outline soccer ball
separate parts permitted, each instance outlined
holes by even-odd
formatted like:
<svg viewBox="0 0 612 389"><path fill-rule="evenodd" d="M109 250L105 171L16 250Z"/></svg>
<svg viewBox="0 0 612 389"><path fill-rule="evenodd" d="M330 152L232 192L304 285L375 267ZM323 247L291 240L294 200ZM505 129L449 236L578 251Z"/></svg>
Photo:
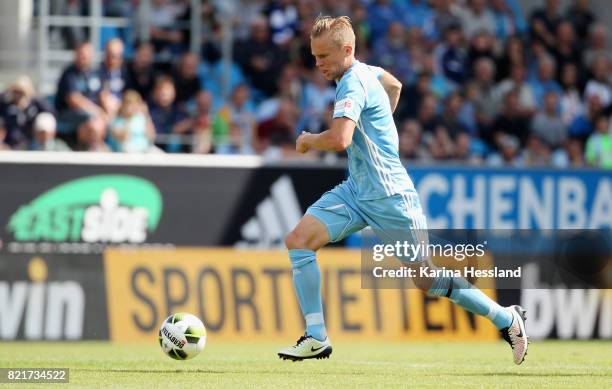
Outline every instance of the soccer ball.
<svg viewBox="0 0 612 389"><path fill-rule="evenodd" d="M183 360L191 359L200 353L204 347L206 342L206 330L204 325L200 319L193 315L188 313L177 313L168 317L162 324L159 333L159 343L164 353L174 359Z"/></svg>

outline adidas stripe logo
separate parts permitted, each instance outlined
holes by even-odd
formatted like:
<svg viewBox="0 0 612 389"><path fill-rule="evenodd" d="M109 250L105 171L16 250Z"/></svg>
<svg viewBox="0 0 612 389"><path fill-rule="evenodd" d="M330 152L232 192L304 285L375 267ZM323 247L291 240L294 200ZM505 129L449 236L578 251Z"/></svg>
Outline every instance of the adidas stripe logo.
<svg viewBox="0 0 612 389"><path fill-rule="evenodd" d="M241 232L242 240L236 243L234 247L243 248L284 248L284 238L297 224L302 216L302 211L294 188L291 179L288 175L281 176L272 186L270 190L271 194L262 201L256 208L255 215L244 224L241 228Z"/></svg>

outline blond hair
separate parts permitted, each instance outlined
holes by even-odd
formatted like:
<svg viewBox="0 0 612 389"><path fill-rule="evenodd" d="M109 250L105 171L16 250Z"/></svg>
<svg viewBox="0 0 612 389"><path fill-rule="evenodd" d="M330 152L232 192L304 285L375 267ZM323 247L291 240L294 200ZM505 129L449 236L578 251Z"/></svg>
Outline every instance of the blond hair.
<svg viewBox="0 0 612 389"><path fill-rule="evenodd" d="M144 102L140 94L136 90L129 90L125 91L123 95L121 107L119 109L119 114L122 118L127 116L127 106L130 104L135 104L139 106L139 108L143 106Z"/></svg>
<svg viewBox="0 0 612 389"><path fill-rule="evenodd" d="M328 16L318 16L315 21L310 34L311 39L319 37L329 32L331 40L339 46L347 44L351 45L351 47L355 48L355 37L350 18L347 16L334 17Z"/></svg>

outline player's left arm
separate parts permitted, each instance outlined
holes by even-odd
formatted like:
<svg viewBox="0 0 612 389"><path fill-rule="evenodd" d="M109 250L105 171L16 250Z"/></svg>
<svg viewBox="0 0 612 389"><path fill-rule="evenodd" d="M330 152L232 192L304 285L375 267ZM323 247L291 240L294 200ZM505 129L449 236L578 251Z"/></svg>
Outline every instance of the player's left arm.
<svg viewBox="0 0 612 389"><path fill-rule="evenodd" d="M390 103L392 112L396 112L395 111L399 102L402 85L400 81L388 72L383 70L383 74L378 78L389 98Z"/></svg>
<svg viewBox="0 0 612 389"><path fill-rule="evenodd" d="M386 93L388 95L392 112L395 112L397 105L399 101L402 87L402 83L390 73L379 67L375 66L369 66L373 70Z"/></svg>
<svg viewBox="0 0 612 389"><path fill-rule="evenodd" d="M337 117L332 120L331 128L319 134L312 134L308 132L303 132L298 138L296 142L296 150L301 153L305 153L311 149L315 149L323 151L330 151L335 152L345 150L352 143L352 139L356 123L352 120L346 117Z"/></svg>

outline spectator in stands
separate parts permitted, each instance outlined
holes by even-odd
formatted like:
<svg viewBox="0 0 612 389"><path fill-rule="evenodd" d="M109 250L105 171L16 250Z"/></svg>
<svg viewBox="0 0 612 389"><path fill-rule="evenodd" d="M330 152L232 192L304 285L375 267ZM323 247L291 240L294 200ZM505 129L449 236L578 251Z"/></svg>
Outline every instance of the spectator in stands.
<svg viewBox="0 0 612 389"><path fill-rule="evenodd" d="M111 54L122 51L121 41L113 40L107 45L105 58L96 79L85 49L81 55L82 69L75 62L71 76L65 75L56 97L59 135L75 144L79 121L100 117L118 127L135 125L142 136L142 124L127 103L117 123L111 121L124 87L137 90L150 105L160 142L172 151L230 153L265 152L266 156L279 157L293 154L295 135L303 129L318 132L327 127L333 107L333 85L308 76L314 67L309 34L316 14L351 14L356 30L358 59L371 63L377 62L403 80L404 88L395 116L399 132L401 153L407 158L441 158L472 162L476 157L491 152L480 137L484 137L497 153L491 156L489 163L517 165L550 164L562 166L583 164L583 149L599 115L612 112L612 56L607 48L607 26L597 23L587 0L573 0L560 18L559 0L542 0L546 5L532 14L528 30L518 0L316 0L261 0L244 2L234 20L234 57L252 87L252 102L247 87L237 88L228 101L216 100L222 95L219 82L222 67L213 64L219 57L221 1L207 1L202 4L202 35L211 65L204 84L198 78L198 55L183 54L190 35L178 27L177 22L187 23L191 13L189 0L151 0L150 38L160 52L154 62L154 47L147 42L139 45L125 75L120 71L122 58ZM134 2L103 1L105 15L135 16ZM62 4L53 14L81 15L89 3L75 0L56 0L52 4ZM6 142L14 143L11 120L22 122L24 108L15 120L6 117L6 99L14 94L8 91L0 96L0 115L7 123ZM285 132L289 115L285 105L301 107L300 120ZM40 112L26 109L29 130L16 132L25 139L32 138L33 118ZM255 119L275 134L259 144L260 132ZM88 38L86 29L77 26L71 39L72 43ZM160 73L171 75L174 79L157 89L154 84ZM505 107L504 98L518 93L518 106ZM515 134L519 121L527 121L525 134ZM564 142L556 137L564 127L569 134ZM232 72L230 89L242 82ZM403 122L418 117L423 123L412 121L405 132ZM116 140L117 131L110 127L111 140ZM511 130L497 132L496 123ZM468 47L464 41L463 33L470 37ZM120 77L126 85L116 89ZM199 88L211 91L213 99Z"/></svg>
<svg viewBox="0 0 612 389"><path fill-rule="evenodd" d="M507 40L502 56L496 61L497 69L497 75L496 80L499 81L509 78L511 75L511 69L516 66L527 67L527 61L525 51L522 40L518 36L513 36Z"/></svg>
<svg viewBox="0 0 612 389"><path fill-rule="evenodd" d="M12 149L10 147L5 141L7 133L6 127L4 123L4 121L0 116L0 151L7 151Z"/></svg>
<svg viewBox="0 0 612 389"><path fill-rule="evenodd" d="M455 11L452 0L432 0L431 3L433 11L433 17L434 31L433 36L436 38L440 37L445 30L446 32L448 28L453 25L462 25L461 20Z"/></svg>
<svg viewBox="0 0 612 389"><path fill-rule="evenodd" d="M192 152L201 153L206 153L211 151L208 144L212 141L211 145L214 150L228 143L230 135L229 133L230 129L229 125L217 114L213 110L213 99L212 94L206 91L202 91L198 93L196 100L196 108L195 112L192 116L193 120L193 124L191 128L191 133L195 136L194 149Z"/></svg>
<svg viewBox="0 0 612 389"><path fill-rule="evenodd" d="M352 2L351 6L352 22L356 39L356 48L358 48L355 55L359 58L368 58L369 43L371 38L370 33L370 25L368 20L367 9L365 5L361 2ZM311 29L311 24L307 31L306 36L308 37L307 42L308 53L313 60L313 63L310 69L314 69L314 58L310 53L310 44L309 33ZM302 28L304 32L304 26Z"/></svg>
<svg viewBox="0 0 612 389"><path fill-rule="evenodd" d="M188 118L188 114L175 103L176 91L172 78L166 76L162 76L157 79L153 92L152 99L149 106L149 112L155 127L156 133L156 145L169 152L176 152L180 150L181 146L180 141L175 137L169 135L181 132L176 129L186 125Z"/></svg>
<svg viewBox="0 0 612 389"><path fill-rule="evenodd" d="M518 90L519 96L519 108L522 116L531 117L536 111L536 105L535 96L530 85L526 80L527 74L526 68L520 64L516 64L511 70L510 78L504 80L496 85L494 94L497 106L501 106L505 95L512 90Z"/></svg>
<svg viewBox="0 0 612 389"><path fill-rule="evenodd" d="M139 44L136 49L134 57L129 63L127 68L128 76L128 83L127 88L134 90L140 94L145 100L150 96L153 90L157 73L154 67L154 50L153 45L147 42Z"/></svg>
<svg viewBox="0 0 612 389"><path fill-rule="evenodd" d="M588 46L585 51L583 56L585 67L590 68L595 58L601 55L605 56L610 60L612 60L612 56L608 48L608 29L606 25L602 23L597 23L592 26L589 33L589 37Z"/></svg>
<svg viewBox="0 0 612 389"><path fill-rule="evenodd" d="M99 73L93 70L93 47L91 43L87 42L79 45L75 50L75 61L65 69L59 80L55 102L59 125L58 136L71 146L76 145L76 130L81 123L91 117L96 117L108 121L108 116L100 105L99 96L102 86Z"/></svg>
<svg viewBox="0 0 612 389"><path fill-rule="evenodd" d="M253 154L252 149L244 149L245 141L243 140L243 136L239 123L233 122L228 125L229 129L228 140L223 144L217 146L219 147L215 147L215 154L230 155L249 155Z"/></svg>
<svg viewBox="0 0 612 389"><path fill-rule="evenodd" d="M283 46L288 44L295 35L298 30L299 21L298 17L298 13L296 8L291 0L272 0L264 12L268 17L272 40L275 44Z"/></svg>
<svg viewBox="0 0 612 389"><path fill-rule="evenodd" d="M474 78L477 96L474 107L477 122L480 134L484 134L486 140L490 142L488 134L498 112L498 108L495 99L494 83L495 75L495 63L490 59L485 57L479 59L474 65Z"/></svg>
<svg viewBox="0 0 612 389"><path fill-rule="evenodd" d="M291 143L295 140L295 131L297 116L297 109L293 102L287 98L282 98L279 103L278 111L275 116L259 124L256 131L256 138L254 143L255 149L259 154L266 152L269 147L274 149L269 151L275 155L281 150L284 149L286 144Z"/></svg>
<svg viewBox="0 0 612 389"><path fill-rule="evenodd" d="M547 92L551 91L561 95L562 93L562 89L555 79L556 73L556 64L554 59L548 55L543 55L539 60L538 69L538 73L535 77L531 79L529 83L534 94L537 108L542 108L544 104L544 96Z"/></svg>
<svg viewBox="0 0 612 389"><path fill-rule="evenodd" d="M492 127L491 134L492 146L500 150L508 145L502 144L502 138L505 139L509 136L514 138L519 142L519 146L524 146L529 134L529 120L521 114L519 103L519 92L516 90L512 90L505 95L503 109L496 119Z"/></svg>
<svg viewBox="0 0 612 389"><path fill-rule="evenodd" d="M244 84L240 84L233 90L230 101L219 110L219 118L224 121L226 126L230 129L230 151L226 149L222 142L219 142L216 152L220 153L245 154L254 154L253 143L256 122L254 113L250 103L250 92L248 86ZM235 142L240 139L239 144ZM236 133L237 129L240 132Z"/></svg>
<svg viewBox="0 0 612 389"><path fill-rule="evenodd" d="M609 59L604 55L599 55L594 60L591 67L591 75L586 85L584 93L584 99L589 100L591 96L595 95L599 97L600 102L605 109L612 103L612 89L608 80L609 74Z"/></svg>
<svg viewBox="0 0 612 389"><path fill-rule="evenodd" d="M385 39L379 39L374 45L372 52L373 65L380 66L390 72L402 82L407 84L412 82L414 76L408 51L406 49L406 33L403 26L399 21L394 21L389 24Z"/></svg>
<svg viewBox="0 0 612 389"><path fill-rule="evenodd" d="M426 145L428 153L434 160L448 160L454 158L455 149L453 141L446 127L440 124L431 131L427 132L423 135L423 144Z"/></svg>
<svg viewBox="0 0 612 389"><path fill-rule="evenodd" d="M110 17L124 17L126 18L131 16L133 11L134 3L133 1L117 0L102 0L103 12L104 15Z"/></svg>
<svg viewBox="0 0 612 389"><path fill-rule="evenodd" d="M56 138L56 119L50 112L42 112L36 116L33 126L33 138L27 146L23 145L23 149L35 151L62 151L60 152L72 151L63 140Z"/></svg>
<svg viewBox="0 0 612 389"><path fill-rule="evenodd" d="M472 139L468 133L464 132L458 134L454 141L454 148L453 159L464 162L473 164L478 163L482 161L480 153L472 153Z"/></svg>
<svg viewBox="0 0 612 389"><path fill-rule="evenodd" d="M241 2L240 6L236 7L232 16L233 17L235 38L239 40L243 40L248 39L250 32L251 26L254 20L264 13L264 9L266 6L267 0L252 0L247 2Z"/></svg>
<svg viewBox="0 0 612 389"><path fill-rule="evenodd" d="M595 121L603 112L603 107L599 95L595 94L588 97L586 112L584 112L576 117L570 125L568 130L571 137L581 140L582 142L586 142L586 139L595 131Z"/></svg>
<svg viewBox="0 0 612 389"><path fill-rule="evenodd" d="M315 69L315 60L310 48L310 34L313 24L313 20L303 20L300 24L300 28L298 36L293 39L290 49L290 61L298 67L302 73L307 73ZM362 49L366 47L363 45ZM355 31L356 35L357 31Z"/></svg>
<svg viewBox="0 0 612 389"><path fill-rule="evenodd" d="M558 73L556 79L560 80L561 72L564 66L569 63L576 65L580 74L580 70L582 62L582 53L579 47L576 39L573 25L567 21L562 21L557 25L556 38L556 44L553 51L553 55L556 62Z"/></svg>
<svg viewBox="0 0 612 389"><path fill-rule="evenodd" d="M425 134L433 132L437 127L441 125L441 118L438 111L438 99L432 94L424 96L423 100L419 107L419 110L417 116L418 121L422 127L423 131Z"/></svg>
<svg viewBox="0 0 612 389"><path fill-rule="evenodd" d="M532 14L530 21L530 31L531 39L542 42L547 48L552 49L555 45L556 40L555 37L557 26L561 20L559 13L559 0L545 0L545 4L544 8L536 9Z"/></svg>
<svg viewBox="0 0 612 389"><path fill-rule="evenodd" d="M407 51L409 56L412 69L413 77L410 81L410 84L414 82L417 74L421 73L423 70L422 65L424 54L426 50L426 41L422 31L416 27L412 27L407 31L406 46Z"/></svg>
<svg viewBox="0 0 612 389"><path fill-rule="evenodd" d="M396 9L393 5L391 0L373 0L368 8L367 12L370 29L370 39L372 44L376 44L380 39L384 39L386 33L391 23L397 21L399 16Z"/></svg>
<svg viewBox="0 0 612 389"><path fill-rule="evenodd" d="M431 74L423 72L417 76L416 82L411 85L404 85L401 92L399 102L394 115L396 122L402 122L408 119L416 118L419 108L423 101L425 96L432 93L431 84Z"/></svg>
<svg viewBox="0 0 612 389"><path fill-rule="evenodd" d="M81 0L62 0L56 1L52 5L54 9L52 12L57 15L74 16L83 16L88 14L88 7L89 3ZM61 34L67 49L75 49L82 42L86 40L87 34L84 28L78 25L69 25L61 28Z"/></svg>
<svg viewBox="0 0 612 389"><path fill-rule="evenodd" d="M128 90L123 94L122 103L117 116L110 126L111 143L114 147L116 151L134 153L140 153L152 151L155 137L155 128L151 119L148 113L148 109L141 96L135 90Z"/></svg>
<svg viewBox="0 0 612 389"><path fill-rule="evenodd" d="M487 8L487 0L468 0L466 8L461 9L460 16L462 26L465 34L468 39L471 39L476 33L485 32L494 36L495 32L495 20L492 13Z"/></svg>
<svg viewBox="0 0 612 389"><path fill-rule="evenodd" d="M493 153L488 156L486 161L488 165L495 166L520 166L521 162L519 157L520 153L520 144L518 139L512 135L502 134L497 138L497 152Z"/></svg>
<svg viewBox="0 0 612 389"><path fill-rule="evenodd" d="M199 60L197 55L190 52L188 52L182 55L176 70L173 76L176 90L176 102L183 107L186 107L187 103L193 100L201 89L202 82L198 74L198 70Z"/></svg>
<svg viewBox="0 0 612 389"><path fill-rule="evenodd" d="M495 37L501 41L505 41L516 33L516 29L513 11L506 0L491 0L491 10L494 22L495 32Z"/></svg>
<svg viewBox="0 0 612 389"><path fill-rule="evenodd" d="M584 108L582 102L580 92L578 86L578 73L576 65L569 63L563 67L561 74L561 85L563 89L560 101L560 108L562 120L566 126L569 126L578 115L582 113Z"/></svg>
<svg viewBox="0 0 612 389"><path fill-rule="evenodd" d="M107 113L110 118L114 118L121 104L121 100L123 92L127 84L127 70L124 64L124 44L120 39L116 38L108 41L105 48L104 58L99 70L100 78L102 85L99 98L101 105Z"/></svg>
<svg viewBox="0 0 612 389"><path fill-rule="evenodd" d="M172 59L172 55L179 53L182 49L183 33L175 27L180 16L185 12L186 8L185 4L180 2L172 2L169 0L151 0L150 12L146 16L147 20L140 20L139 25L145 24L150 26L149 34L153 45L160 61L170 62Z"/></svg>
<svg viewBox="0 0 612 389"><path fill-rule="evenodd" d="M395 4L399 11L398 15L407 30L409 30L414 28L422 32L424 37L430 40L433 36L434 30L433 13L426 0L409 0L405 1L396 1Z"/></svg>
<svg viewBox="0 0 612 389"><path fill-rule="evenodd" d="M267 97L273 96L277 90L277 79L283 66L287 60L285 53L271 41L267 22L265 18L258 18L253 23L251 37L247 40L238 42L234 51L237 60L246 76L250 79L251 84L260 92Z"/></svg>
<svg viewBox="0 0 612 389"><path fill-rule="evenodd" d="M273 96L261 102L261 103L257 111L257 120L260 121L266 120L275 115L278 109L281 100L285 98L290 99L297 108L302 105L303 92L302 81L299 77L298 69L293 64L287 64L282 70L281 74L277 78L278 93Z"/></svg>
<svg viewBox="0 0 612 389"><path fill-rule="evenodd" d="M402 159L414 160L421 161L428 160L429 156L426 149L422 144L422 131L421 127L417 121L409 119L403 122L399 132L399 152Z"/></svg>
<svg viewBox="0 0 612 389"><path fill-rule="evenodd" d="M454 92L447 97L445 103L444 112L441 118L441 124L447 129L448 133L454 142L462 134L469 134L469 130L462 121L460 116L460 112L463 105L463 96L458 92Z"/></svg>
<svg viewBox="0 0 612 389"><path fill-rule="evenodd" d="M445 107L441 122L452 142L452 154L451 158L455 159L464 160L470 159L471 155L471 137L468 127L462 122L462 118L460 114L463 106L463 96L458 92L450 94L446 100Z"/></svg>
<svg viewBox="0 0 612 389"><path fill-rule="evenodd" d="M531 133L527 139L525 148L520 156L520 162L521 166L537 166L539 167L552 165L552 150L549 144L542 138L540 134Z"/></svg>
<svg viewBox="0 0 612 389"><path fill-rule="evenodd" d="M558 95L550 90L545 96L545 101L543 110L539 111L533 118L531 122L531 132L537 136L542 141L552 150L555 150L562 146L567 136L567 129L559 113Z"/></svg>
<svg viewBox="0 0 612 389"><path fill-rule="evenodd" d="M581 167L585 165L584 155L583 148L584 148L582 140L575 138L569 138L565 145L565 149L567 156L568 164L573 167Z"/></svg>
<svg viewBox="0 0 612 389"><path fill-rule="evenodd" d="M566 18L571 22L573 26L580 43L585 43L591 26L596 20L596 18L589 7L589 0L574 0L573 5L569 7L566 14Z"/></svg>
<svg viewBox="0 0 612 389"><path fill-rule="evenodd" d="M479 31L472 35L468 55L468 63L469 69L473 69L473 65L481 58L487 58L494 62L496 60L495 49L495 40L494 36L490 32L484 31Z"/></svg>
<svg viewBox="0 0 612 389"><path fill-rule="evenodd" d="M315 133L322 132L328 128L323 128L328 105L334 103L336 92L320 71L312 71L309 75L309 81L304 85L303 92L304 97L302 102L300 123L297 130L304 130Z"/></svg>
<svg viewBox="0 0 612 389"><path fill-rule="evenodd" d="M439 99L443 99L453 90L454 86L442 73L440 69L436 65L433 55L428 52L423 54L420 60L420 65L422 72L430 74L430 87L433 94Z"/></svg>
<svg viewBox="0 0 612 389"><path fill-rule="evenodd" d="M587 139L585 158L588 164L599 167L608 169L612 169L612 131L610 127L610 122L608 116L602 114L597 117L596 121L595 132Z"/></svg>
<svg viewBox="0 0 612 389"><path fill-rule="evenodd" d="M477 136L479 132L476 116L476 107L479 97L479 93L478 86L473 82L467 82L462 89L463 103L459 113L459 119L467 128L471 136Z"/></svg>
<svg viewBox="0 0 612 389"><path fill-rule="evenodd" d="M470 75L470 71L467 51L464 46L461 25L452 25L444 32L444 43L437 47L434 54L438 59L439 66L443 72L444 76L456 86L466 81Z"/></svg>
<svg viewBox="0 0 612 389"><path fill-rule="evenodd" d="M33 132L33 124L36 117L39 113L51 111L51 107L43 100L36 97L34 88L30 79L26 76L20 76L14 81L4 93L0 95L0 117L4 122L6 133L5 143L14 148L17 148L22 145L26 145L32 140Z"/></svg>
<svg viewBox="0 0 612 389"><path fill-rule="evenodd" d="M112 151L109 146L105 143L106 133L106 122L102 119L98 117L91 117L80 125L77 131L77 144L75 150L77 151L100 152L110 152Z"/></svg>

